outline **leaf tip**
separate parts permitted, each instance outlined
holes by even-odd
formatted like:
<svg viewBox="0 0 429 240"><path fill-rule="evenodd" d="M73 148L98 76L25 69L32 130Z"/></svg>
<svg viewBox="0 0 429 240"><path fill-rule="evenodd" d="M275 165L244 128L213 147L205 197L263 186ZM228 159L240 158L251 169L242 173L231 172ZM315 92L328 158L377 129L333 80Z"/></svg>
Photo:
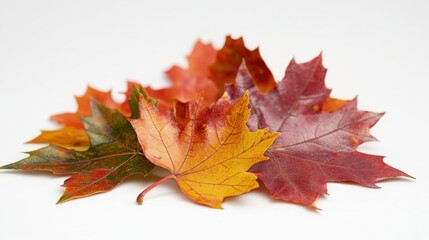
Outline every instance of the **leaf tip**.
<svg viewBox="0 0 429 240"><path fill-rule="evenodd" d="M267 130L270 135L270 137L272 137L276 139L278 138L276 137L278 137L282 134L279 132L270 132L268 128Z"/></svg>
<svg viewBox="0 0 429 240"><path fill-rule="evenodd" d="M200 204L202 204L210 207L216 209L224 210L223 205L222 207L223 200L222 198L222 200L208 203L207 202L203 203L200 202Z"/></svg>
<svg viewBox="0 0 429 240"><path fill-rule="evenodd" d="M62 204L70 200L69 198L63 195L62 195L58 201L56 203L57 205Z"/></svg>
<svg viewBox="0 0 429 240"><path fill-rule="evenodd" d="M312 202L311 204L307 206L310 210L315 211L321 211L322 209L318 207L317 206L315 203L316 202Z"/></svg>
<svg viewBox="0 0 429 240"><path fill-rule="evenodd" d="M14 164L16 163L10 163L12 164L8 164L1 166L0 165L0 169L8 170L13 169L17 169L16 165Z"/></svg>
<svg viewBox="0 0 429 240"><path fill-rule="evenodd" d="M215 209L224 210L223 206L221 205L223 204L219 204L219 205L214 207Z"/></svg>
<svg viewBox="0 0 429 240"><path fill-rule="evenodd" d="M319 54L315 59L321 63L323 62L323 50L321 50Z"/></svg>
<svg viewBox="0 0 429 240"><path fill-rule="evenodd" d="M248 102L249 100L249 90L248 89L244 92L243 97L243 101Z"/></svg>

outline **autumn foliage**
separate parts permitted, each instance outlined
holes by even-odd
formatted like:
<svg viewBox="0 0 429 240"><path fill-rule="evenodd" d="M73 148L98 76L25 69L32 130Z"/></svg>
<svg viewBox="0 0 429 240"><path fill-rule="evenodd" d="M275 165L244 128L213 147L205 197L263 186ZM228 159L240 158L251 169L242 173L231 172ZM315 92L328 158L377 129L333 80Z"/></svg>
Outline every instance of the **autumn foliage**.
<svg viewBox="0 0 429 240"><path fill-rule="evenodd" d="M223 47L217 50L212 45L198 41L188 58L187 67L173 66L165 74L171 82L171 88L153 89L135 82L127 82L124 102L116 102L111 95L111 91L103 92L89 86L85 94L76 98L77 112L52 115L51 119L62 127L57 130L44 131L28 143L44 143L49 145L29 153L29 157L2 167L0 169L40 170L72 176L64 182L65 190L58 203L111 190L131 175L147 176L156 167L164 168L170 173L149 186L138 195L137 202L141 204L146 194L160 184L170 179L175 180L183 194L194 202L220 209L225 198L240 195L259 187L259 181L267 189L272 198L303 205L315 209L315 202L319 196L327 194L327 182L352 182L370 188L377 187L376 181L409 175L384 163L383 157L357 151L358 145L375 139L368 131L384 114L357 109L357 99L341 100L330 96L331 92L325 85L326 69L323 65L321 55L306 63L290 62L282 79L277 82L262 58L259 49L250 50L246 47L242 38L235 39L228 36Z"/></svg>

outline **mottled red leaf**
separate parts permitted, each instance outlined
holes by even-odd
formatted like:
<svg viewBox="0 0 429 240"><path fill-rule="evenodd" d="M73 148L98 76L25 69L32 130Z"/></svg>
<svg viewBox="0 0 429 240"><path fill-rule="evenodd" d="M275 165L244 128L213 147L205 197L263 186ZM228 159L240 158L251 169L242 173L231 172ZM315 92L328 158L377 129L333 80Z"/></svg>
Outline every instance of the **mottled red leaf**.
<svg viewBox="0 0 429 240"><path fill-rule="evenodd" d="M263 94L257 89L245 64L241 65L235 84L225 88L233 101L239 98L246 90L250 90L250 106L252 110L252 115L247 123L250 129L263 128L267 127L272 131L281 132L280 136L266 153L270 160L256 164L250 171L255 173L269 190L273 198L305 205L312 206L319 195L327 193L326 183L350 181L369 187L376 187L375 182L388 178L408 175L384 163L383 157L362 153L356 150L360 143L375 140L368 131L379 119L383 114L357 110L357 99L343 103L340 108L334 104L337 109L331 108L326 112L321 111L331 91L326 88L324 81L326 70L323 66L321 55L308 63L298 64L292 60L286 71L284 79L270 92Z"/></svg>

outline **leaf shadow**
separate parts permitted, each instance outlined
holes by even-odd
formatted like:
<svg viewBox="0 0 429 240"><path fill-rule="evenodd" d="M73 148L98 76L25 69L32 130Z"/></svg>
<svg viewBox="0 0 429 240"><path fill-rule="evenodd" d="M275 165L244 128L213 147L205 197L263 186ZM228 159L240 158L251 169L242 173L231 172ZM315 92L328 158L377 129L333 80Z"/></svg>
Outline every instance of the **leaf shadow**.
<svg viewBox="0 0 429 240"><path fill-rule="evenodd" d="M403 182L403 183L407 182L409 183L414 182L416 178L415 178L411 176L409 177L401 176L399 177L384 179L377 181L376 184L393 183L398 183ZM342 181L338 182L332 181L333 182L328 182L328 186L331 184L336 184L347 185L351 186L362 187L372 189L378 189L382 187L380 186L371 187L369 186L365 186L352 181Z"/></svg>
<svg viewBox="0 0 429 240"><path fill-rule="evenodd" d="M276 204L276 205L288 207L289 206L295 206L300 208L309 213L318 215L321 214L322 209L311 207L310 207L295 203L287 202L277 199L272 198L270 193L268 189L264 186L262 182L258 181L260 185L260 187L250 192L244 194L252 194L258 197L259 198L265 198L265 201L270 203L271 204ZM236 207L239 206L250 205L258 207L257 205L247 202L246 201L243 197L239 196L233 196L235 197L230 197L225 199L225 203L229 203L228 204Z"/></svg>
<svg viewBox="0 0 429 240"><path fill-rule="evenodd" d="M0 174L8 175L27 176L32 176L30 177L39 176L53 179L64 178L70 176L68 175L53 174L53 173L48 171L34 170L30 171L9 169L5 169L0 171Z"/></svg>
<svg viewBox="0 0 429 240"><path fill-rule="evenodd" d="M416 179L415 177L411 176L409 177L401 177L386 179L378 181L378 183L382 183L395 182L408 182L410 183L415 181Z"/></svg>

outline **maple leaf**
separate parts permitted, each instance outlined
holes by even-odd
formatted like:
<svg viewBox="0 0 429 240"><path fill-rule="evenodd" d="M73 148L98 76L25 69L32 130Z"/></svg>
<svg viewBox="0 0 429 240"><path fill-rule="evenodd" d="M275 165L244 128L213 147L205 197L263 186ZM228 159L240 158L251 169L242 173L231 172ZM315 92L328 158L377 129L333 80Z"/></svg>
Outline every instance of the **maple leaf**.
<svg viewBox="0 0 429 240"><path fill-rule="evenodd" d="M186 69L178 66L174 66L167 71L166 72L167 77L172 81L172 87L156 90L155 90L150 87L145 88L146 92L153 98L158 99L160 102L158 107L162 109L167 109L173 106L175 101L188 102L195 99L200 92L204 92L204 96L203 103L207 106L212 105L218 99L217 89L215 83L209 79L209 66L216 60L216 51L211 44L205 44L200 41L197 41L191 54L187 58L189 67Z"/></svg>
<svg viewBox="0 0 429 240"><path fill-rule="evenodd" d="M272 133L265 129L250 132L246 124L251 111L247 108L249 95L245 94L232 105L224 98L220 99L217 103L210 108L204 106L199 100L188 103L179 103L180 107L176 107L176 116L170 111L159 111L142 97L140 101L141 119L131 119L130 121L137 133L138 139L144 150L147 158L154 164L169 170L171 174L150 186L139 195L137 201L141 204L146 193L159 184L171 178L176 180L183 193L195 202L215 208L221 208L222 201L226 197L239 195L258 187L255 175L246 171L254 164L267 159L263 154L277 137L279 133Z"/></svg>
<svg viewBox="0 0 429 240"><path fill-rule="evenodd" d="M256 87L244 63L241 65L235 84L225 87L232 100L236 100L246 91L250 91L250 106L253 111L248 123L250 129L264 128L268 127L271 131L277 131L281 134L274 144L268 149L267 154L270 160L255 164L250 170L258 176L270 192L273 198L314 207L313 203L320 194L327 194L326 182L336 182L351 181L367 187L377 187L375 182L388 178L409 175L388 165L383 162L383 157L362 153L356 150L359 145L364 142L376 140L368 131L379 119L384 114L357 110L357 100L346 101L329 99L330 90L326 88L324 81L326 70L322 64L322 58L319 56L308 63L297 64L293 59L288 67L284 78L275 88L266 94L262 94Z"/></svg>
<svg viewBox="0 0 429 240"><path fill-rule="evenodd" d="M128 118L131 114L131 110L128 102L131 96L132 87L139 87L141 86L137 83L128 80L127 85L127 90L125 93L125 101L121 103L118 103L114 101L111 95L111 91L105 92L97 90L89 86L88 87L84 95L76 98L78 109L75 113L68 113L58 114L51 117L51 119L64 126L62 129L48 131L42 130L41 134L27 143L45 143L65 147L65 148L83 151L88 149L90 145L89 139L84 129L84 127L80 117L91 116L90 99L93 98L101 104L112 109L117 109Z"/></svg>
<svg viewBox="0 0 429 240"><path fill-rule="evenodd" d="M216 84L218 89L218 96L222 96L224 92L224 85L227 83L233 83L237 74L239 68L244 58L248 69L255 82L256 86L264 93L272 89L276 84L273 76L260 55L259 48L252 50L247 49L242 38L234 39L230 36L227 36L223 48L218 51L216 57L216 61L210 66L211 78Z"/></svg>
<svg viewBox="0 0 429 240"><path fill-rule="evenodd" d="M91 104L92 116L82 118L85 130L89 137L91 145L89 149L83 152L71 150L61 147L51 145L29 153L30 156L20 161L1 167L1 169L40 170L49 171L55 174L61 174L74 175L64 182L65 192L57 203L61 203L72 199L79 198L110 190L128 177L135 174L146 175L153 169L154 165L145 158L133 128L125 117L115 109L115 111L101 105L92 99Z"/></svg>
<svg viewBox="0 0 429 240"><path fill-rule="evenodd" d="M227 35L223 48L219 50L215 50L211 44L205 44L200 41L196 43L192 52L188 57L188 69L184 69L178 66L174 66L165 72L172 83L172 87L155 90L150 87L145 88L146 92L152 97L160 100L159 109L165 110L173 106L176 100L183 102L188 102L194 99L200 92L204 92L203 103L207 106L214 104L218 98L222 96L224 92L224 84L233 82L243 57L249 63L248 68L254 78L258 88L265 92L272 89L275 85L274 79L270 71L261 57L258 48L252 51L247 49L242 38L234 39Z"/></svg>

